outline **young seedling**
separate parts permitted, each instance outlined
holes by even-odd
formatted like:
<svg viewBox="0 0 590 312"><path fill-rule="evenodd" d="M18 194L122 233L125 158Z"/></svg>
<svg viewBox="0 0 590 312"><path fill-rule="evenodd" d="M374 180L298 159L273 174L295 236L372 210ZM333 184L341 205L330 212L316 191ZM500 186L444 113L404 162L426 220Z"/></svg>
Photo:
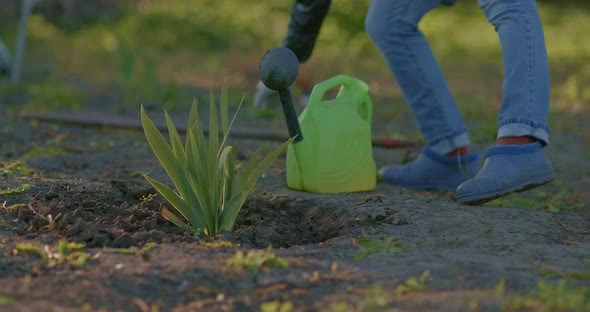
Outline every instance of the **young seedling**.
<svg viewBox="0 0 590 312"><path fill-rule="evenodd" d="M497 295L502 297L505 296L506 292L506 280L505 278L501 278L496 285L493 290Z"/></svg>
<svg viewBox="0 0 590 312"><path fill-rule="evenodd" d="M555 285L549 284L541 280L537 283L537 287L528 293L523 295L517 295L511 296L509 304L505 306L505 310L550 311L590 311L590 289L585 286L568 285L566 279L562 279Z"/></svg>
<svg viewBox="0 0 590 312"><path fill-rule="evenodd" d="M2 168L0 168L0 175L7 177L29 177L34 175L34 171L27 166L24 162L18 160L13 162L3 164Z"/></svg>
<svg viewBox="0 0 590 312"><path fill-rule="evenodd" d="M559 272L554 270L550 268L540 267L535 270L538 274L547 279L564 278L573 280L590 281L590 270L583 271L563 272Z"/></svg>
<svg viewBox="0 0 590 312"><path fill-rule="evenodd" d="M360 311L391 311L387 308L394 302L395 297L389 290L385 289L379 284L374 284L367 288L354 289L354 292L362 295L363 297L354 304L344 301L338 301L321 310L323 312L337 312Z"/></svg>
<svg viewBox="0 0 590 312"><path fill-rule="evenodd" d="M379 311L386 310L386 307L390 305L393 300L392 294L381 286L377 284L373 284L368 290L367 296L364 297L359 303L358 310L363 311Z"/></svg>
<svg viewBox="0 0 590 312"><path fill-rule="evenodd" d="M319 311L323 312L344 312L355 311L354 307L352 305L345 301L337 301L339 302L332 303L328 306Z"/></svg>
<svg viewBox="0 0 590 312"><path fill-rule="evenodd" d="M140 250L136 247L125 248L121 248L116 250L118 253L130 255L142 256L148 253L156 247L158 246L158 244L154 242L147 242Z"/></svg>
<svg viewBox="0 0 590 312"><path fill-rule="evenodd" d="M270 246L265 250L250 251L247 255L244 255L244 251L238 250L234 256L230 257L227 261L227 265L235 268L239 271L246 268L255 273L259 272L263 267L280 268L286 268L290 265L288 261L276 255L272 251Z"/></svg>
<svg viewBox="0 0 590 312"><path fill-rule="evenodd" d="M401 251L403 248L397 238L389 236L385 236L380 239L374 240L368 237L368 234L364 231L362 231L362 235L356 239L356 245L360 248L357 254L354 258L355 261L360 261L368 257L371 257L380 254L386 254Z"/></svg>
<svg viewBox="0 0 590 312"><path fill-rule="evenodd" d="M210 95L209 138L205 140L205 132L199 121L196 102L193 105L189 114L186 141L183 145L177 130L169 115L165 112L170 144L165 139L141 107L141 119L144 131L149 144L175 186L176 190L147 176L146 178L156 189L176 210L182 217L167 209L163 209L162 214L164 218L189 231L211 237L224 230L228 231L232 229L239 210L263 173L294 139L285 142L271 152L255 167L259 151L254 154L249 162L238 173L237 146L229 144L229 133L236 116L229 122L228 111L227 89L224 87L221 93L220 108L221 125L219 125L217 108L212 91Z"/></svg>
<svg viewBox="0 0 590 312"><path fill-rule="evenodd" d="M16 250L20 252L36 254L40 256L49 267L67 263L79 267L83 267L91 257L88 252L81 251L85 246L84 244L72 242L68 242L66 238L62 238L55 247L50 247L46 245L43 248L35 246L29 243L16 244Z"/></svg>
<svg viewBox="0 0 590 312"><path fill-rule="evenodd" d="M20 187L10 188L10 187L3 190L0 190L0 195L12 195L19 194L23 192L31 187L31 185L26 183L24 183L19 186Z"/></svg>
<svg viewBox="0 0 590 312"><path fill-rule="evenodd" d="M399 295L403 295L412 292L417 292L427 290L428 286L426 285L426 281L429 276L431 272L430 270L425 270L419 278L413 277L413 276L409 278L396 288L396 293Z"/></svg>
<svg viewBox="0 0 590 312"><path fill-rule="evenodd" d="M52 229L57 220L63 215L60 213L58 213L54 218L53 215L49 214L45 216L41 215L42 214L37 214L41 219L45 220L47 224L46 223L45 228Z"/></svg>
<svg viewBox="0 0 590 312"><path fill-rule="evenodd" d="M21 156L23 158L29 158L46 157L59 156L67 154L67 152L62 148L58 146L52 145L48 146L42 147L37 147L33 148Z"/></svg>
<svg viewBox="0 0 590 312"><path fill-rule="evenodd" d="M0 305L9 305L17 302L16 301L14 298L5 296L0 296Z"/></svg>
<svg viewBox="0 0 590 312"><path fill-rule="evenodd" d="M263 312L290 312L294 310L294 306L292 302L288 301L283 302L279 301L273 301L269 302L265 302L260 305L260 311Z"/></svg>
<svg viewBox="0 0 590 312"><path fill-rule="evenodd" d="M235 248L237 245L229 241L221 240L214 240L210 241L200 240L199 244L204 247L216 249L221 248Z"/></svg>
<svg viewBox="0 0 590 312"><path fill-rule="evenodd" d="M539 210L545 210L556 213L556 212L567 211L588 207L588 196L581 196L573 194L565 189L561 189L557 193L553 193L538 191L532 197L515 194L489 202L487 205L518 207ZM558 181L556 184L560 184Z"/></svg>
<svg viewBox="0 0 590 312"><path fill-rule="evenodd" d="M20 203L16 204L11 204L13 205L6 206L6 201L4 201L0 207L5 210L8 211L15 211L20 207L26 206L27 204Z"/></svg>

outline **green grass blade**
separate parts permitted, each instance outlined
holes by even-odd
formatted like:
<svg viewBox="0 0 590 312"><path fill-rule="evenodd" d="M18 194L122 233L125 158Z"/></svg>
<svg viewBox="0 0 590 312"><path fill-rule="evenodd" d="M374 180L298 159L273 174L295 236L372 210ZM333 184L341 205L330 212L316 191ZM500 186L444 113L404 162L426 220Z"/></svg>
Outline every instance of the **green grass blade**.
<svg viewBox="0 0 590 312"><path fill-rule="evenodd" d="M228 121L228 88L226 84L224 84L222 88L220 99L220 117L221 123L222 135L224 139L223 141L225 142L225 138L228 134L230 129Z"/></svg>
<svg viewBox="0 0 590 312"><path fill-rule="evenodd" d="M236 149L232 146L226 146L222 151L219 157L219 170L218 174L220 175L219 179L220 185L220 201L218 214L221 215L224 209L227 202L226 200L229 192L231 196L232 186L232 181L231 177L234 176L230 173L234 170L230 163L232 152Z"/></svg>
<svg viewBox="0 0 590 312"><path fill-rule="evenodd" d="M198 101L195 99L193 99L193 104L192 102L191 108L189 112L189 115L187 123L187 128L190 128L198 119Z"/></svg>
<svg viewBox="0 0 590 312"><path fill-rule="evenodd" d="M184 216L191 225L196 228L203 228L203 224L199 221L203 219L196 210L192 207L181 197L169 187L145 175L146 180L175 208L180 214Z"/></svg>
<svg viewBox="0 0 590 312"><path fill-rule="evenodd" d="M142 106L141 111L141 119L145 135L152 150L172 180L182 193L181 187L186 184L186 179L184 176L182 167L178 165L178 161L173 151L157 128L147 115Z"/></svg>
<svg viewBox="0 0 590 312"><path fill-rule="evenodd" d="M207 182L207 166L206 155L204 151L203 143L199 143L197 138L192 129L188 129L187 134L187 157L191 160L191 164L188 169L191 176L193 176L198 181Z"/></svg>
<svg viewBox="0 0 590 312"><path fill-rule="evenodd" d="M206 169L209 165L207 142L205 139L204 133L197 115L198 112L196 103L191 110L192 117L188 118L194 120L191 126L187 128L187 140L189 139L193 140L192 144L196 149L195 158L194 162L198 161L199 165L198 168L191 168L200 170L193 171L193 176L197 177L199 173L203 174L205 178L208 173ZM203 182L207 181L200 178L197 180Z"/></svg>
<svg viewBox="0 0 590 312"><path fill-rule="evenodd" d="M237 108L236 112L232 118L232 119L228 127L227 131L224 132L223 137L223 141L222 145L226 145L229 140L229 133L231 129L242 106L245 96L245 94L244 94Z"/></svg>
<svg viewBox="0 0 590 312"><path fill-rule="evenodd" d="M231 231L235 222L235 220L240 210L248 196L251 191L244 189L237 193L233 195L231 199L226 203L225 208L221 214L220 225L220 229L223 230Z"/></svg>
<svg viewBox="0 0 590 312"><path fill-rule="evenodd" d="M249 177L251 174L255 167L256 161L258 159L260 152L260 148L258 148L251 157L244 170L242 173L242 177Z"/></svg>
<svg viewBox="0 0 590 312"><path fill-rule="evenodd" d="M219 165L218 163L219 168L226 177L228 174L227 169L228 171L227 165L228 167L228 162L231 152L236 148L233 146L225 146L227 147L223 148L219 157Z"/></svg>
<svg viewBox="0 0 590 312"><path fill-rule="evenodd" d="M186 223L175 215L174 213L169 210L165 208L164 208L161 213L161 214L164 219L169 221L181 228L189 231L195 233L199 231L200 229L195 228L189 224Z"/></svg>
<svg viewBox="0 0 590 312"><path fill-rule="evenodd" d="M205 139L203 131L197 116L193 116L193 114L197 114L197 105L194 103L190 113L192 117L188 118L194 120L191 126L187 128L187 156L190 152L191 157L187 157L191 163L190 169L194 177L199 177L197 181L207 181L206 178L208 164L207 143Z"/></svg>
<svg viewBox="0 0 590 312"><path fill-rule="evenodd" d="M251 190L255 185L257 181L262 175L264 172L274 161L288 146L288 145L292 143L296 137L293 137L283 143L268 154L258 165L251 175L247 176L248 180L246 185L246 189ZM255 162L255 159L250 160Z"/></svg>
<svg viewBox="0 0 590 312"><path fill-rule="evenodd" d="M203 223L206 223L208 226L207 230L209 234L213 234L215 230L215 226L212 226L212 221L215 219L214 214L212 201L209 189L211 188L209 180L209 169L207 168L208 158L206 142L201 132L201 141L198 141L192 129L188 129L187 135L191 154L195 153L194 157L195 161L188 169L191 189L195 196L201 208L203 216Z"/></svg>
<svg viewBox="0 0 590 312"><path fill-rule="evenodd" d="M190 109L187 124L187 129L191 129L198 120L198 103L196 99L193 99L193 102ZM186 139L186 143L188 146L188 136ZM185 150L189 149L185 147Z"/></svg>
<svg viewBox="0 0 590 312"><path fill-rule="evenodd" d="M207 196L209 196L209 186L201 182L191 175L190 178L190 186L192 191L195 196L198 203L198 207L201 213L202 217L202 222L205 226L209 234L215 235L215 226L211 223L215 219L213 215L216 212L212 210L214 206L211 206L211 199Z"/></svg>
<svg viewBox="0 0 590 312"><path fill-rule="evenodd" d="M187 161L185 153L180 137L174 124L168 113L165 110L165 117L168 129L169 137L173 152L182 167L186 172L187 165Z"/></svg>
<svg viewBox="0 0 590 312"><path fill-rule="evenodd" d="M195 162L188 168L191 179L191 183L195 185L190 187L201 189L197 197L202 207L210 207L210 201L205 190L208 186L209 182L206 155L206 145L203 141L199 142L190 128L187 134L192 151L191 153L196 153L195 158ZM205 214L209 214L208 210ZM204 208L205 210L209 209Z"/></svg>
<svg viewBox="0 0 590 312"><path fill-rule="evenodd" d="M224 204L229 202L234 191L234 185L236 184L237 176L236 172L237 162L237 147L234 146L228 158L227 164L225 168L226 180L229 182L226 186L226 191L224 199Z"/></svg>
<svg viewBox="0 0 590 312"><path fill-rule="evenodd" d="M141 113L141 119L145 134L149 144L164 169L168 174L183 199L191 206L196 205L193 193L191 195L190 185L186 172L179 163L172 150L162 135L144 111L142 106Z"/></svg>
<svg viewBox="0 0 590 312"><path fill-rule="evenodd" d="M212 89L210 92L210 104L209 127L209 155L212 159L216 159L216 157L220 151L219 144L219 123L218 118L217 107L213 93Z"/></svg>
<svg viewBox="0 0 590 312"><path fill-rule="evenodd" d="M217 108L212 89L210 92L210 104L209 127L209 142L208 159L210 162L207 167L208 171L208 186L210 206L214 213L211 214L212 218L210 222L215 226L214 233L217 233L218 217L218 211L220 204L219 198L220 188L219 182L218 161L219 161L218 157L221 152L219 144L219 126Z"/></svg>
<svg viewBox="0 0 590 312"><path fill-rule="evenodd" d="M293 137L280 145L268 154L258 165L254 170L253 168L256 161L256 157L251 158L238 186L234 190L231 198L226 205L221 217L221 222L222 224L221 229L230 230L233 225L238 214L249 193L251 192L259 178L261 177L264 172L274 161L293 141L296 137ZM256 152L254 156L258 156Z"/></svg>
<svg viewBox="0 0 590 312"><path fill-rule="evenodd" d="M226 158L223 167L223 173L226 184L224 186L224 192L223 201L224 205L229 201L234 191L234 186L238 177L236 173L237 155L237 146L231 146L231 149Z"/></svg>

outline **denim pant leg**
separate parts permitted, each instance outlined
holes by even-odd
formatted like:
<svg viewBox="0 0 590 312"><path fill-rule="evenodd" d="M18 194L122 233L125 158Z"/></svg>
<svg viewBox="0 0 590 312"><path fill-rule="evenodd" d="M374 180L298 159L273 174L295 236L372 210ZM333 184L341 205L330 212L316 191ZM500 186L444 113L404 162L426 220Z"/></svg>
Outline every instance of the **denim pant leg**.
<svg viewBox="0 0 590 312"><path fill-rule="evenodd" d="M498 137L530 135L547 144L549 140L549 127L547 122L549 105L550 83L549 68L543 31L535 0L478 0L478 4L484 12L490 23L494 25L501 42L504 65L503 102L498 118Z"/></svg>
<svg viewBox="0 0 590 312"><path fill-rule="evenodd" d="M466 146L469 142L468 136L462 118L440 68L432 52L426 39L418 27L418 23L425 14L440 4L441 0L373 0L368 12L365 23L367 32L386 60L414 113L421 131L430 149L441 154L445 154L459 147Z"/></svg>

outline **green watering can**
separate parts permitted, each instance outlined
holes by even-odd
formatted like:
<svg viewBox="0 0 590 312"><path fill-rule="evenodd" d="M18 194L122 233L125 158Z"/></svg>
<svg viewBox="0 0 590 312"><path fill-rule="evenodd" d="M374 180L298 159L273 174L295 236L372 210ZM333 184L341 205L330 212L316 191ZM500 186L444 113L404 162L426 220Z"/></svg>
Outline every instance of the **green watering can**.
<svg viewBox="0 0 590 312"><path fill-rule="evenodd" d="M287 183L289 188L304 191L318 193L335 193L368 191L376 188L377 171L372 152L372 136L371 132L372 112L372 102L368 93L368 85L361 80L344 75L338 75L316 85L312 91L308 105L299 117L300 128L306 139L298 143L289 145L287 155ZM326 91L337 87L341 87L335 99L323 100Z"/></svg>

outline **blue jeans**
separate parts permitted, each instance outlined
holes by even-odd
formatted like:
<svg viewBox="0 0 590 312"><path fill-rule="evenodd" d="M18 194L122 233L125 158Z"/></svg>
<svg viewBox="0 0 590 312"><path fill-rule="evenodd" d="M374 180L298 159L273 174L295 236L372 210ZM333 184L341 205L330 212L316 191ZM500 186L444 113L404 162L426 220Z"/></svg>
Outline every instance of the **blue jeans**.
<svg viewBox="0 0 590 312"><path fill-rule="evenodd" d="M373 0L366 19L366 30L385 58L415 115L422 133L430 149L441 154L445 154L457 148L465 146L469 143L468 135L455 101L448 87L442 72L423 34L418 28L418 23L425 14L440 4L441 0ZM504 64L503 101L498 117L498 137L531 135L546 145L549 139L549 128L547 123L549 100L549 69L543 32L535 0L478 0L479 5L490 23L495 27L500 39Z"/></svg>

